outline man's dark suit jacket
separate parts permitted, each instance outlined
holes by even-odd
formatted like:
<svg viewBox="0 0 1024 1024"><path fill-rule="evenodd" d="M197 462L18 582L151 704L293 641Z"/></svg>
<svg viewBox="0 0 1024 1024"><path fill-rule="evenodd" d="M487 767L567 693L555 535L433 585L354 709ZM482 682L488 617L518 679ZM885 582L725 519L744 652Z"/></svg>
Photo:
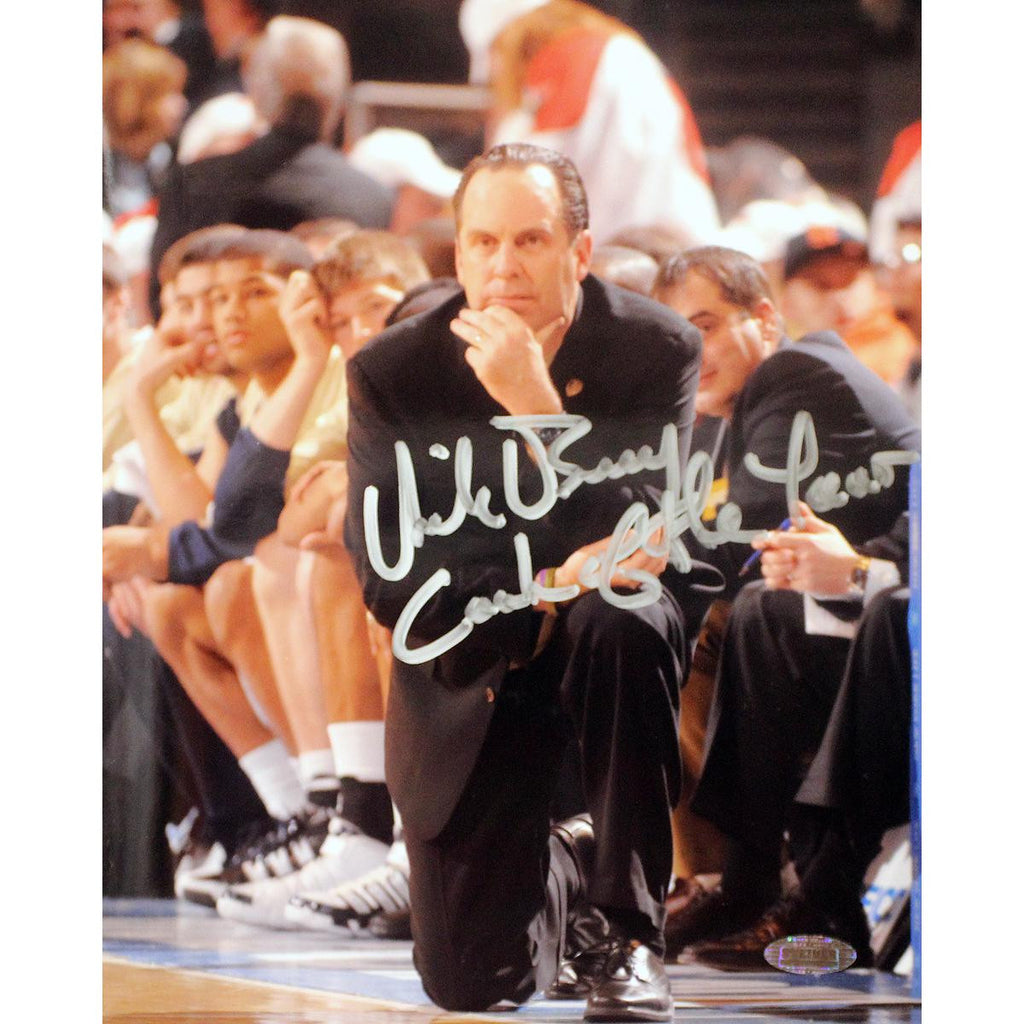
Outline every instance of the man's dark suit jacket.
<svg viewBox="0 0 1024 1024"><path fill-rule="evenodd" d="M639 499L653 509L666 479L662 470L582 485L541 519L530 521L513 515L506 504L501 462L501 442L518 446L521 492L527 502L539 495L539 474L515 433L490 426L489 418L507 414L482 387L464 357L466 346L448 327L466 300L461 293L437 309L409 318L380 335L349 361L349 502L345 538L354 558L368 608L380 622L393 628L414 591L440 567L449 570L452 582L425 605L415 620L409 647L435 639L457 624L470 597L520 593L512 535L520 531L529 538L533 572L559 564L582 545L610 535L624 510ZM657 452L663 426L673 424L684 460L688 451L700 357L700 333L667 307L588 276L574 319L549 369L567 412L586 416L593 424L593 433L568 447L565 457L587 467L647 443ZM387 781L409 831L429 839L443 828L469 777L492 715L494 699L511 664L530 660L542 615L530 608L491 618L450 651L419 666L395 660L388 706ZM409 444L423 517L449 517L454 502L453 465L460 436L472 440L472 494L490 488L489 510L508 516L506 526L494 530L471 516L450 536L426 536L407 577L391 583L381 578L370 565L364 532L363 495L369 484L381 489L378 514L384 559L393 566L398 556L396 441Z"/></svg>
<svg viewBox="0 0 1024 1024"><path fill-rule="evenodd" d="M765 467L785 467L791 430L797 413L805 409L811 416L819 449L818 464L811 477L799 483L800 496L805 499L814 479L834 472L843 488L848 474L863 467L870 477L872 455L891 450L920 452L921 433L893 389L861 363L840 338L829 331L808 335L797 342L787 340L751 374L737 399L728 428L725 457L729 500L742 510L742 529L775 529L788 515L784 485L762 481L752 474L744 461L748 453L756 454ZM835 525L854 546L886 533L908 505L908 467L896 467L894 485L862 498L850 497L844 506L819 513L820 517ZM715 564L726 576L726 596L730 596L752 577L737 579L736 572L751 552L747 544L727 543L710 552L687 537L692 555Z"/></svg>

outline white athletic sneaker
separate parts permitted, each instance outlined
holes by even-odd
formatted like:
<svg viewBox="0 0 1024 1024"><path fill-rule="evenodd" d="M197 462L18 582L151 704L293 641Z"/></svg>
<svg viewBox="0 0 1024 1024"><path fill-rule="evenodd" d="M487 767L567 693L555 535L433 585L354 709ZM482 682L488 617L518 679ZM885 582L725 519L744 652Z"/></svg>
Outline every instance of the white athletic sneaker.
<svg viewBox="0 0 1024 1024"><path fill-rule="evenodd" d="M355 879L321 892L301 892L291 898L284 911L285 917L293 926L318 930L342 929L357 932L366 929L374 915L409 910L409 865L404 841L392 845L384 864Z"/></svg>
<svg viewBox="0 0 1024 1024"><path fill-rule="evenodd" d="M204 849L197 848L185 853L175 869L174 878L174 891L177 898L183 900L188 899L187 889L194 884L219 877L224 870L228 859L226 849L219 841Z"/></svg>
<svg viewBox="0 0 1024 1024"><path fill-rule="evenodd" d="M285 916L285 908L291 896L299 892L326 890L363 875L384 863L389 849L386 844L364 834L343 819L335 818L317 857L300 870L282 877L232 885L216 901L217 912L223 917L261 926L285 929L295 927Z"/></svg>
<svg viewBox="0 0 1024 1024"><path fill-rule="evenodd" d="M175 888L180 897L198 904L214 908L217 900L232 885L273 878L292 873L314 860L329 832L330 823L336 816L333 811L317 808L275 825L241 841L233 855L225 861L218 872L197 874L191 873L181 881L180 888L176 877Z"/></svg>

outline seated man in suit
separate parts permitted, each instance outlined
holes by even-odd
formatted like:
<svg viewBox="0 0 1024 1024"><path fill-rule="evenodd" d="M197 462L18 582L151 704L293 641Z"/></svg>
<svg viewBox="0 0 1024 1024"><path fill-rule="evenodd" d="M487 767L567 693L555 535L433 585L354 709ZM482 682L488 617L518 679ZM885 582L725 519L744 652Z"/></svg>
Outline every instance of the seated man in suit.
<svg viewBox="0 0 1024 1024"><path fill-rule="evenodd" d="M790 933L821 933L847 941L857 950L859 966L872 965L867 924L859 900L861 881L886 829L907 820L909 807L910 657L906 616L909 591L899 585L908 578L909 516L902 515L888 534L855 547L801 502L799 523L786 531L772 531L757 539L764 580L744 588L736 601L724 638L707 758L691 808L718 824L730 839L721 887L691 906L674 937L703 961L727 967L756 966L767 944ZM785 825L800 885L779 900L779 853Z"/></svg>
<svg viewBox="0 0 1024 1024"><path fill-rule="evenodd" d="M655 489L688 453L699 356L697 331L669 309L588 275L592 245L583 185L572 162L552 151L522 144L495 147L468 165L455 196L458 277L465 293L387 330L353 357L349 370L349 500L345 531L370 612L393 633L394 665L387 709L386 770L389 787L404 820L409 861L415 962L429 997L449 1010L482 1010L501 1001L523 1002L538 988L587 997L587 1019L669 1020L674 1006L662 963L664 904L672 860L670 816L680 780L675 708L688 657L683 614L666 581L676 570L657 546L622 537L656 500ZM579 743L587 817L548 829L559 766L567 743ZM583 912L602 940L558 977L562 957L583 947ZM661 473L628 457L660 442L674 452Z"/></svg>
<svg viewBox="0 0 1024 1024"><path fill-rule="evenodd" d="M885 533L907 506L907 463L915 461L921 435L894 392L860 362L841 340L830 332L808 335L795 342L786 339L764 270L753 258L728 248L706 247L686 250L663 264L653 294L691 320L702 333L704 345L697 401L697 413L725 421L725 433L721 445L722 476L709 488L709 505L718 504L717 515L711 509L706 529L686 538L692 555L715 565L725 577L723 600L732 600L744 582L749 539L789 518L800 496L856 544ZM713 663L708 672L692 672L682 699L685 793L689 797L699 779L714 680ZM714 834L702 819L695 819L683 802L677 810L676 827L688 862L702 872L721 867ZM702 898L700 889L692 883L671 906L667 933L670 950L677 951L690 930L686 917L689 900ZM703 647L717 649L717 635ZM735 529L737 510L743 516Z"/></svg>
<svg viewBox="0 0 1024 1024"><path fill-rule="evenodd" d="M690 249L663 264L653 295L692 321L701 332L704 344L697 402L697 413L727 420L724 454L727 503L718 509L717 526L738 509L743 515L738 531L710 530L687 538L694 556L712 562L725 576L725 597L733 597L745 581L740 573L749 553L747 544L757 532L774 528L793 513L796 500L802 497L855 544L885 533L908 505L907 465L917 460L921 433L890 388L859 362L837 335L827 331L806 335L794 342L784 336L780 317L763 270L754 259L738 251L717 247Z"/></svg>

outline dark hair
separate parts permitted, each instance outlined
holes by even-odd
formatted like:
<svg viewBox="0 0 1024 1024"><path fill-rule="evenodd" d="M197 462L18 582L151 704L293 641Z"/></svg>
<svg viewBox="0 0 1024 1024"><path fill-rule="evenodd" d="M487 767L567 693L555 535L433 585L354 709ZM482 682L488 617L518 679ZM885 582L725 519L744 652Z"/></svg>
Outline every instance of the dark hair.
<svg viewBox="0 0 1024 1024"><path fill-rule="evenodd" d="M750 311L763 299L773 301L768 279L760 264L747 254L731 249L715 246L706 246L687 250L671 257L662 264L654 284L653 295L660 298L666 290L682 284L690 272L698 273L719 286L726 301L735 306Z"/></svg>
<svg viewBox="0 0 1024 1024"><path fill-rule="evenodd" d="M227 238L220 245L213 247L212 259L221 260L256 258L262 259L268 272L287 277L296 269L310 270L314 262L313 255L303 243L288 233L271 229L245 229Z"/></svg>
<svg viewBox="0 0 1024 1024"><path fill-rule="evenodd" d="M507 167L526 167L537 165L548 167L552 172L557 182L562 201L562 213L570 238L574 238L579 232L589 226L589 211L585 189L579 173L572 161L557 151L526 143L513 143L494 146L485 153L476 157L466 166L452 200L457 231L460 225L462 203L465 191L472 177L480 170L496 170Z"/></svg>
<svg viewBox="0 0 1024 1024"><path fill-rule="evenodd" d="M212 262L226 243L246 231L242 226L231 224L218 224L191 232L175 241L166 251L160 261L157 273L159 283L163 285L173 280L182 268L191 264Z"/></svg>

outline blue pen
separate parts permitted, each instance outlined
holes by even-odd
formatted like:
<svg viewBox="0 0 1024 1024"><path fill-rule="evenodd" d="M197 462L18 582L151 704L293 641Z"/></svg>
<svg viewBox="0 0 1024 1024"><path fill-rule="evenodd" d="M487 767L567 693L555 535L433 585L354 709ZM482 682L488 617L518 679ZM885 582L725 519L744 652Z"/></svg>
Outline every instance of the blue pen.
<svg viewBox="0 0 1024 1024"><path fill-rule="evenodd" d="M738 572L738 576L743 576L756 564L762 553L759 549L753 553L744 563ZM781 531L788 530L791 525L791 519L787 517L782 522L777 529Z"/></svg>

